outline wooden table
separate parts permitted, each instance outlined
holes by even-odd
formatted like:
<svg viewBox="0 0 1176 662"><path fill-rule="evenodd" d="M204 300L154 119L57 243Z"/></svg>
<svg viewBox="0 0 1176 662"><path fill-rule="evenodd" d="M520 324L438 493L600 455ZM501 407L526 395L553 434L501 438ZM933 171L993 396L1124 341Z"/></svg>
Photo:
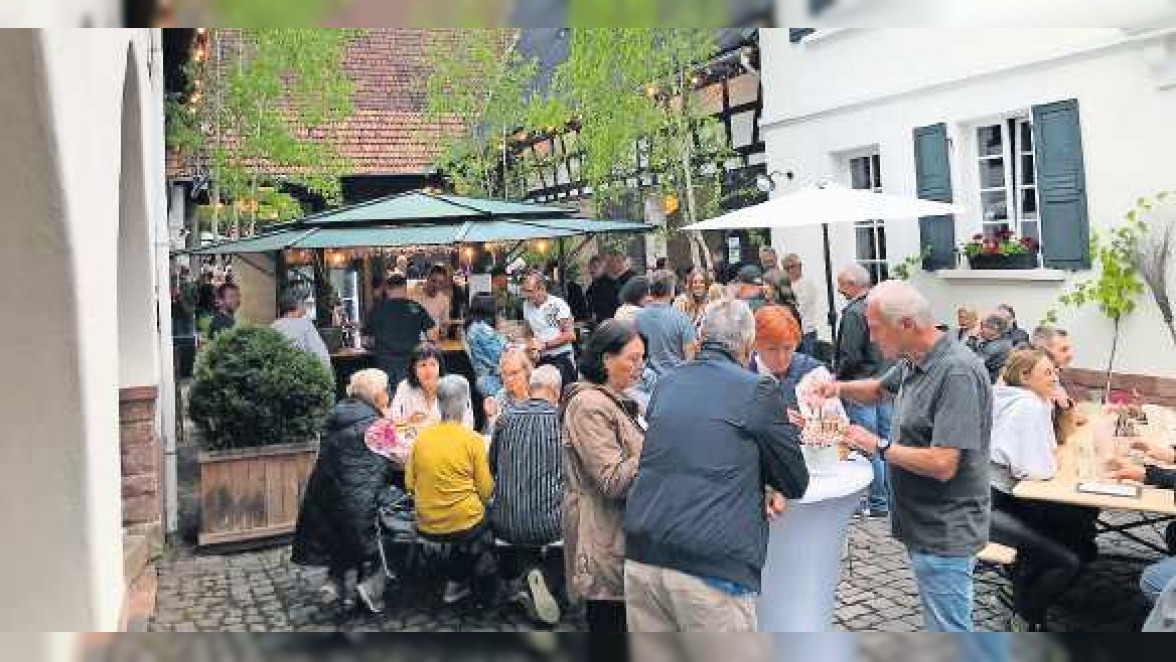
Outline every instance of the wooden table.
<svg viewBox="0 0 1176 662"><path fill-rule="evenodd" d="M1059 470L1054 479L1040 481L1022 480L1014 488L1013 495L1019 498L1097 508L1101 510L1117 510L1139 513L1140 517L1127 523L1115 524L1109 523L1100 518L1097 524L1099 533L1118 533L1144 546L1166 554L1167 550L1133 534L1130 530L1176 519L1176 494L1173 490L1144 486L1139 496L1124 497L1080 492L1076 489L1079 483L1077 453L1078 444L1091 443L1095 419L1107 416L1100 412L1092 412L1088 410L1089 422L1076 430L1058 450ZM1144 432L1144 436L1160 434L1158 430L1152 429ZM1121 481L1130 484L1138 484L1131 481Z"/></svg>

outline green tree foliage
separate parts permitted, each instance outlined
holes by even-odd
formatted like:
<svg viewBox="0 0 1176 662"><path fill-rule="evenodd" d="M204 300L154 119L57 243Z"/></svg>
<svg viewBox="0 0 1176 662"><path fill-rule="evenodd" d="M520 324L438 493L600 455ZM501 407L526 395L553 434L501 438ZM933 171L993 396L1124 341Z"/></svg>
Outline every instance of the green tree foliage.
<svg viewBox="0 0 1176 662"><path fill-rule="evenodd" d="M346 119L353 111L351 96L354 86L342 67L346 48L359 33L353 30L285 29L209 29L206 53L188 64L192 88L184 99L173 99L168 106L168 143L187 160L207 165L213 183L214 233L222 199L236 202L226 208L236 226L245 221L244 234L251 234L258 222L289 219L302 213L292 198L272 186L281 183L298 184L334 203L341 198L339 178L351 167L329 139L330 128Z"/></svg>
<svg viewBox="0 0 1176 662"><path fill-rule="evenodd" d="M714 215L720 202L718 174L730 152L723 130L695 91L717 47L712 29L676 28L635 29L598 28L568 30L569 57L555 69L549 91L543 98L530 93L538 67L518 54L499 31L472 31L460 46L447 45L434 51L435 68L428 85L429 106L435 117L460 117L469 129L451 137L442 160L457 187L464 192L507 197L521 196L526 179L535 171L551 172L557 156L509 150L511 139L561 132L578 171L571 176L589 187L598 211L614 207L627 190L624 181L640 172L653 174L652 192L679 195L684 201L681 212L670 217L668 230ZM710 256L698 237L692 244L696 264Z"/></svg>
<svg viewBox="0 0 1176 662"><path fill-rule="evenodd" d="M334 400L333 377L317 358L297 348L278 332L270 328L243 326L220 333L200 355L196 365L189 404L191 418L202 435L202 449L219 450L300 442L311 440L319 430Z"/></svg>
<svg viewBox="0 0 1176 662"><path fill-rule="evenodd" d="M517 31L496 29L473 29L458 32L441 30L427 32L426 51L433 70L426 83L425 116L434 123L456 128L443 134L439 162L448 166L446 171L459 193L503 198L520 197L521 189L510 190L510 180L499 176L506 153L506 139L522 127L527 106L532 101L531 86L538 72L538 65L533 59L523 58L516 49Z"/></svg>
<svg viewBox="0 0 1176 662"><path fill-rule="evenodd" d="M1090 251L1097 268L1097 275L1073 286L1059 298L1059 303L1066 307L1094 306L1112 322L1114 329L1106 373L1106 388L1109 392L1119 342L1123 318L1138 309L1138 300L1146 287L1139 268L1140 249L1150 230L1144 215L1169 196L1166 191L1152 199L1141 197L1119 225L1107 231L1096 231L1092 234ZM1045 321L1056 324L1058 317L1057 309L1047 312Z"/></svg>

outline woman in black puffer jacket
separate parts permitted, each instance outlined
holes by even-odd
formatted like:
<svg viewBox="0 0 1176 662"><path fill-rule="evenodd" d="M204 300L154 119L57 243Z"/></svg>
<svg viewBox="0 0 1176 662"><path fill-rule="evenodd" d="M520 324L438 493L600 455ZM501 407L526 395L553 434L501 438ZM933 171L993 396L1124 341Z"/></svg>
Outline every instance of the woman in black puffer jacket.
<svg viewBox="0 0 1176 662"><path fill-rule="evenodd" d="M388 377L381 370L369 369L354 373L347 390L348 397L337 403L327 420L316 464L310 477L300 511L293 546L292 561L299 565L324 566L329 569L328 578L321 590L323 601L329 604L346 597L345 604L352 602L345 594L347 573L353 569L358 571L357 592L370 611L380 612L385 576L378 557L375 523L378 496L392 483L394 468L389 460L369 449L364 436L373 423L381 419L388 404Z"/></svg>

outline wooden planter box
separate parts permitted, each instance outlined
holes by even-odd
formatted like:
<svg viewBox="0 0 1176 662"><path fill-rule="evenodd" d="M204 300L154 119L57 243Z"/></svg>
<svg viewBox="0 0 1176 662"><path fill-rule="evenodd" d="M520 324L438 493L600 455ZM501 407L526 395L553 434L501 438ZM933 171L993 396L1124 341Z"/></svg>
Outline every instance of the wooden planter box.
<svg viewBox="0 0 1176 662"><path fill-rule="evenodd" d="M1038 256L1034 253L1007 255L991 255L981 254L967 257L971 269L980 270L1002 270L1025 269L1034 269L1038 267Z"/></svg>
<svg viewBox="0 0 1176 662"><path fill-rule="evenodd" d="M200 474L200 523L198 543L202 546L266 539L290 534L294 531L303 494L317 456L318 441L304 443L200 453L198 459Z"/></svg>

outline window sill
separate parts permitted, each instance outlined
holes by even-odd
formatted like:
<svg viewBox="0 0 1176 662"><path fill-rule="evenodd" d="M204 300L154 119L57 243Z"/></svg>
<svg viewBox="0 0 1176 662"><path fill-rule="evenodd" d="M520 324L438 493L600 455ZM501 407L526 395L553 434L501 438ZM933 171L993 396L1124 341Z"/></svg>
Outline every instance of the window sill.
<svg viewBox="0 0 1176 662"><path fill-rule="evenodd" d="M854 30L854 28L840 27L835 28L823 28L804 36L799 43L804 45L817 44L842 36Z"/></svg>
<svg viewBox="0 0 1176 662"><path fill-rule="evenodd" d="M1035 269L1006 270L992 269L949 269L939 270L934 273L943 280L965 282L971 281L994 282L1025 282L1058 283L1065 282L1067 275L1065 271L1057 269L1039 268Z"/></svg>

